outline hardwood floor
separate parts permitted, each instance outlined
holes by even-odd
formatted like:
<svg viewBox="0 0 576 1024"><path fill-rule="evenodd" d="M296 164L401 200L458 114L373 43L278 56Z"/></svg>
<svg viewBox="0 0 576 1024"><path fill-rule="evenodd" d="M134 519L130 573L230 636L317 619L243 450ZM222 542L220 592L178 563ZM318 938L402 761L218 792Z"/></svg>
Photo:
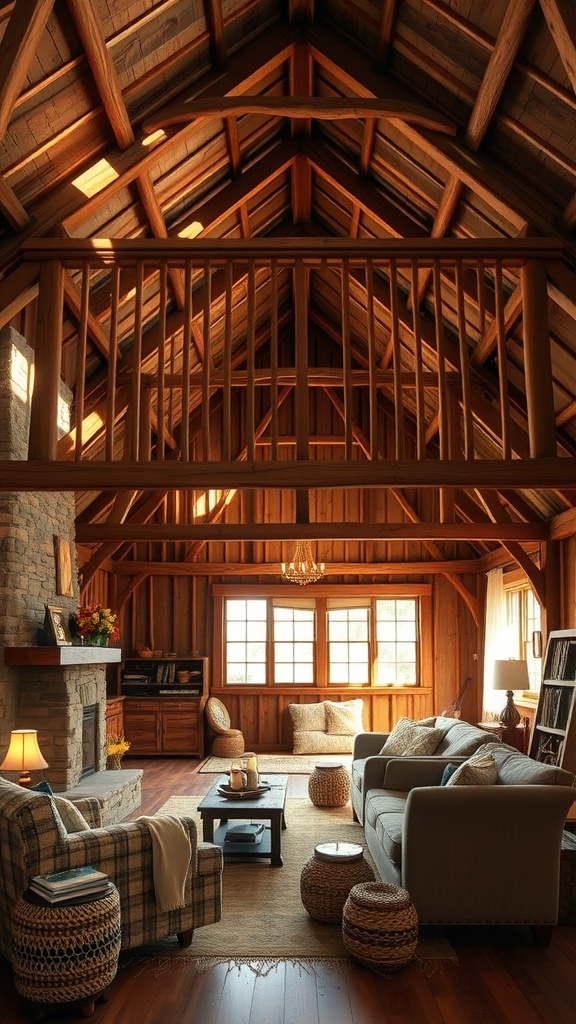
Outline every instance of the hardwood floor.
<svg viewBox="0 0 576 1024"><path fill-rule="evenodd" d="M199 976L193 966L158 976L121 967L108 992L107 1001L96 1006L94 1017L96 1024L572 1024L576 1018L576 927L556 927L549 949L534 948L529 929L452 929L448 936L459 958L458 966L448 963L430 978L408 967L387 980L360 966L344 974L323 969L307 974L285 962L265 976L256 976L247 966L230 971L224 965ZM137 813L154 813L172 794L204 794L213 777L196 773L197 763L186 760L129 759L127 766L145 768L142 806ZM22 1024L30 1020L29 1012L14 988L10 964L0 960L0 1000L2 1024ZM288 796L307 796L307 776L290 776ZM65 1009L45 1019L67 1022L78 1016L77 1011Z"/></svg>

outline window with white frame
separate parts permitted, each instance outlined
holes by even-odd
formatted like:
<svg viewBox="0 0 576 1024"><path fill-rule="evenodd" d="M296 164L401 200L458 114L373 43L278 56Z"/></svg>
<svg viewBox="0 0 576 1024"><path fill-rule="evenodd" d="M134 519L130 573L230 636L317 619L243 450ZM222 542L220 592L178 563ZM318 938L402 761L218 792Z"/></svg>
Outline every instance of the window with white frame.
<svg viewBox="0 0 576 1024"><path fill-rule="evenodd" d="M263 599L252 599L232 598L224 603L225 615L224 627L225 679L227 684L265 685L266 681L267 651L267 601Z"/></svg>
<svg viewBox="0 0 576 1024"><path fill-rule="evenodd" d="M525 583L518 584L514 583L509 584L505 583L507 622L511 643L514 648L508 656L526 659L530 684L530 690L539 691L542 673L542 662L540 657L536 657L533 640L534 634L541 632L541 608L531 587Z"/></svg>
<svg viewBox="0 0 576 1024"><path fill-rule="evenodd" d="M295 602L275 600L272 605L273 627L273 655L274 681L278 684L314 684L315 609L314 600Z"/></svg>
<svg viewBox="0 0 576 1024"><path fill-rule="evenodd" d="M378 685L393 686L417 685L418 679L418 601L408 598L398 599L390 598L376 601L377 673Z"/></svg>
<svg viewBox="0 0 576 1024"><path fill-rule="evenodd" d="M328 684L344 684L367 685L370 677L369 663L370 659L370 604L369 600L353 602L337 599L329 599L327 605Z"/></svg>

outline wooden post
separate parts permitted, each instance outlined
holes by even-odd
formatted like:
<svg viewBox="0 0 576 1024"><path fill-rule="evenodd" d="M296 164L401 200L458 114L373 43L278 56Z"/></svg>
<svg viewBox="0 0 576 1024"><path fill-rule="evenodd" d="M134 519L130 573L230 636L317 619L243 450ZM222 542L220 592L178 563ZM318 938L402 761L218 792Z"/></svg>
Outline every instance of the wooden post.
<svg viewBox="0 0 576 1024"><path fill-rule="evenodd" d="M523 329L527 408L530 454L531 458L556 457L556 440L548 316L548 300L545 264L539 260L529 260L521 267L521 280L523 300Z"/></svg>
<svg viewBox="0 0 576 1024"><path fill-rule="evenodd" d="M544 573L546 605L542 609L542 623L544 635L548 636L551 630L562 628L561 603L561 575L560 542L549 540L542 545L543 557L543 563L542 568Z"/></svg>
<svg viewBox="0 0 576 1024"><path fill-rule="evenodd" d="M57 460L58 428L57 424L62 352L63 276L61 263L53 260L42 263L39 280L38 313L35 344L34 385L31 405L29 447L28 459L33 460Z"/></svg>

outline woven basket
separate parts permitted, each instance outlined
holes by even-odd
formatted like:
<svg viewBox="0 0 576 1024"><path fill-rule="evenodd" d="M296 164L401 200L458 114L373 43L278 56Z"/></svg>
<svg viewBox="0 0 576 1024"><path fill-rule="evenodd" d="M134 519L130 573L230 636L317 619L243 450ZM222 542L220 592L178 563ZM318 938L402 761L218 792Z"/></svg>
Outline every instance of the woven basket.
<svg viewBox="0 0 576 1024"><path fill-rule="evenodd" d="M322 859L315 854L303 865L300 881L300 890L302 902L309 915L315 919L327 923L341 923L344 905L353 886L374 879L374 872L361 853L358 858L340 863Z"/></svg>
<svg viewBox="0 0 576 1024"><path fill-rule="evenodd" d="M346 805L350 798L351 785L349 773L342 764L338 765L318 764L313 770L309 778L308 787L309 796L313 804L320 807L341 807Z"/></svg>
<svg viewBox="0 0 576 1024"><path fill-rule="evenodd" d="M111 887L110 892L101 898L73 906L37 905L21 897L14 910L12 925L12 945L14 980L17 991L28 1000L38 1003L65 1003L92 997L104 991L116 975L121 942L119 893L115 887Z"/></svg>
<svg viewBox="0 0 576 1024"><path fill-rule="evenodd" d="M233 758L243 753L245 748L244 736L240 730L230 729L227 733L218 735L214 738L211 749L212 756L225 757Z"/></svg>
<svg viewBox="0 0 576 1024"><path fill-rule="evenodd" d="M396 969L406 965L412 958L418 942L418 919L416 910L407 891L391 884L378 882L369 882L356 885L350 892L343 909L342 935L345 946L356 959L375 969Z"/></svg>

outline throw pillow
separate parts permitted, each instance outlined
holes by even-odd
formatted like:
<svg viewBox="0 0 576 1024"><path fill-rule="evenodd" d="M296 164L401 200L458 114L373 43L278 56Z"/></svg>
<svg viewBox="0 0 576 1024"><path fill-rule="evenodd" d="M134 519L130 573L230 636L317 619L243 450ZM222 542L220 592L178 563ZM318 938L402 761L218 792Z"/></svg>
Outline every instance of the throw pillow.
<svg viewBox="0 0 576 1024"><path fill-rule="evenodd" d="M443 736L443 730L423 726L407 718L401 718L395 726L380 751L384 755L428 755L433 754Z"/></svg>
<svg viewBox="0 0 576 1024"><path fill-rule="evenodd" d="M494 756L490 753L479 752L460 765L454 773L448 780L446 786L474 785L494 785L497 780L497 766Z"/></svg>
<svg viewBox="0 0 576 1024"><path fill-rule="evenodd" d="M289 704L288 708L292 721L294 732L305 731L325 731L326 727L326 719L324 702L311 704Z"/></svg>
<svg viewBox="0 0 576 1024"><path fill-rule="evenodd" d="M444 769L442 775L440 783L441 786L446 786L449 780L456 771L460 766L460 765L453 763L449 763Z"/></svg>
<svg viewBox="0 0 576 1024"><path fill-rule="evenodd" d="M341 702L325 701L326 726L328 734L333 734L353 736L363 730L363 700L360 698Z"/></svg>
<svg viewBox="0 0 576 1024"><path fill-rule="evenodd" d="M72 833L86 830L90 830L90 825L75 805L70 800L53 794L52 799L55 806L56 812L59 816L65 828L67 833Z"/></svg>
<svg viewBox="0 0 576 1024"><path fill-rule="evenodd" d="M53 791L50 783L46 780L41 780L40 782L30 788L31 791L41 792L51 796L53 795Z"/></svg>

